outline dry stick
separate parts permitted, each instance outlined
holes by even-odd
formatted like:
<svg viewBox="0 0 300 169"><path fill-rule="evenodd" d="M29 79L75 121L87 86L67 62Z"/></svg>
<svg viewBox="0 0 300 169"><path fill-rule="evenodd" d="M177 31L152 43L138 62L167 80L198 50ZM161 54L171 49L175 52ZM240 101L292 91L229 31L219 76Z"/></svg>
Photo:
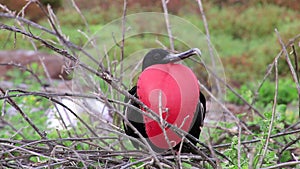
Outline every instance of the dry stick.
<svg viewBox="0 0 300 169"><path fill-rule="evenodd" d="M25 14L25 11L32 2L33 1L28 1L22 8L17 15L18 17L21 13L23 15L20 17L24 18ZM31 43L33 48L34 48L35 51L37 51L37 48L35 44L32 40L33 39L29 39L30 43ZM25 29L25 27L24 26L20 21L19 24L22 28L24 31Z"/></svg>
<svg viewBox="0 0 300 169"><path fill-rule="evenodd" d="M58 104L53 104L55 109L56 110L58 114L60 119L61 119L64 129L68 130L67 131L68 136L71 137L71 132L69 131L64 119L62 115L62 112L60 112L58 108ZM68 114L69 114L67 110L63 109L62 111L66 114L69 121L71 122L70 118ZM58 103L59 101L60 105L64 105L64 107L68 107L66 105L62 103L62 99L60 98L58 98L57 101ZM78 136L76 127L72 124L71 126L76 135L77 136ZM60 138L60 136L61 136L58 130L56 130ZM53 101L52 103L54 103ZM74 111L73 113L75 113Z"/></svg>
<svg viewBox="0 0 300 169"><path fill-rule="evenodd" d="M20 17L8 14L0 13L0 16L3 16L9 18L13 18L17 20L17 21L21 21L27 24L28 24L28 29L31 34L33 33L30 32L29 25L31 25L37 28L45 31L49 33L54 35L54 32L48 31L49 30L35 23L23 18L24 17ZM42 61L41 62L43 65L45 72L47 75L48 77L48 73L47 68L46 70ZM26 6L27 6L32 2L29 2L23 7L22 11L24 11ZM36 50L37 50L33 41L31 39L30 41L35 49ZM22 27L24 27L23 24L19 23L23 29L24 30L26 30ZM22 12L20 11L18 15ZM42 84L39 79L40 84ZM31 71L30 73L32 74Z"/></svg>
<svg viewBox="0 0 300 169"><path fill-rule="evenodd" d="M167 125L164 122L163 116L162 115L163 111L162 108L163 110L162 101L162 91L159 92L158 101L159 116L160 118L160 126L162 126L162 128L161 128L165 139L169 147L169 148L174 156L175 162L177 165L177 167L181 168L180 164L181 162L179 158L178 160L178 157L173 149L173 146L172 146L170 141L167 135L165 127Z"/></svg>
<svg viewBox="0 0 300 169"><path fill-rule="evenodd" d="M18 111L22 116L29 124L39 135L41 138L46 139L46 137L45 133L42 133L35 125L31 120L23 111L10 97L6 98L8 99L8 103ZM4 95L8 94L0 87L0 91L1 91L3 95ZM50 143L49 146L50 147L51 147Z"/></svg>
<svg viewBox="0 0 300 169"><path fill-rule="evenodd" d="M281 50L274 59L274 61L270 64L264 77L262 81L259 85L259 86L255 92L253 93L255 94L254 97L257 97L259 91L266 80L271 73L274 66L274 64L275 60L279 60L278 59L283 53L283 49L281 49ZM285 46L286 49L288 46L293 44L296 40L300 38L300 34L297 35L293 38L289 40L289 41ZM251 108L254 103L255 103L256 99L257 98L254 98L251 104ZM296 75L298 72L297 70L297 72ZM300 102L300 98L299 101ZM300 103L299 104L300 107ZM299 109L300 111L300 108Z"/></svg>
<svg viewBox="0 0 300 169"><path fill-rule="evenodd" d="M124 57L124 53L125 39L126 25L126 21L127 5L127 0L124 0L123 10L122 23L122 38L120 46L121 50L121 62L123 61ZM123 64L121 64L121 71L120 69L121 73L120 71L121 74L123 71ZM122 83L122 80L121 81Z"/></svg>
<svg viewBox="0 0 300 169"><path fill-rule="evenodd" d="M176 50L174 49L174 45L173 38L171 30L171 26L169 22L168 13L167 3L166 0L161 0L164 12L164 14L166 25L167 30L169 38L170 43L170 47L172 51Z"/></svg>
<svg viewBox="0 0 300 169"><path fill-rule="evenodd" d="M251 102L251 104L247 101L238 93L227 83L217 75L216 75L214 71L213 71L208 67L206 65L203 61L201 62L193 58L188 58L195 62L201 65L203 65L208 72L212 74L211 75L224 85L234 94L247 105L259 116L264 119L265 119L264 115L261 114L252 104Z"/></svg>
<svg viewBox="0 0 300 169"><path fill-rule="evenodd" d="M146 110L150 111L151 113L155 115L155 113L154 113L142 103L137 99L129 94L128 92L121 89L120 88L119 86L115 84L113 80L114 80L108 72L99 72L94 70L88 66L84 64L79 62L79 66L92 73L93 73L104 80L114 88L122 94L136 102L140 105L142 105L145 109ZM1 29L5 29L13 32L20 33L27 36L39 41L45 45L45 46L54 51L58 53L75 62L78 62L77 58L76 58L68 53L66 50L62 50L52 45L46 41L38 37L23 31L17 28L8 26L0 23L0 27ZM70 42L68 42L66 41L69 46L78 50L82 52L87 56L92 58L93 57L83 50L81 48L77 47ZM58 36L56 31L56 34L54 34Z"/></svg>
<svg viewBox="0 0 300 169"><path fill-rule="evenodd" d="M61 51L60 49L60 52L64 53L66 51Z"/></svg>
<svg viewBox="0 0 300 169"><path fill-rule="evenodd" d="M132 166L142 162L147 162L145 161L151 160L151 157L147 157L143 158L134 162L132 162L122 166L119 167L122 169L126 169Z"/></svg>
<svg viewBox="0 0 300 169"><path fill-rule="evenodd" d="M83 119L82 119L72 110L68 107L64 105L64 104L48 95L44 93L41 95L38 96L44 97L57 104L58 104L69 111L70 112L78 119L80 119L78 120L84 124L82 125L85 125L90 132L95 136L98 137L98 136L87 123L85 123ZM10 92L15 91L24 92L23 90L9 90ZM21 95L17 94L14 96L19 97L23 95ZM10 96L4 98L10 99L12 98L8 97ZM4 97L0 97L1 100ZM41 137L44 139L47 137ZM31 92L34 93L38 93L36 92ZM0 90L2 90L1 87ZM25 118L24 115L23 117Z"/></svg>
<svg viewBox="0 0 300 169"><path fill-rule="evenodd" d="M56 151L56 149L60 149L60 148L68 150L72 152L77 156L79 160L77 161L81 162L84 168L88 168L87 167L85 163L85 159L84 161L79 154L78 155L77 151L65 146L57 145L53 148L52 152L53 151Z"/></svg>
<svg viewBox="0 0 300 169"><path fill-rule="evenodd" d="M299 73L298 58L297 53L295 47L295 45L293 44L291 44L292 49L292 53L294 56L295 64L295 68L296 72L295 70L297 76L298 82L299 80L299 74L297 73Z"/></svg>
<svg viewBox="0 0 300 169"><path fill-rule="evenodd" d="M294 56L295 63L296 75L298 81L299 83L299 74L298 59L297 52L296 52L294 44L292 44L292 53ZM298 101L298 109L299 111L298 114L300 118L300 96L299 94Z"/></svg>
<svg viewBox="0 0 300 169"><path fill-rule="evenodd" d="M25 23L36 28L46 32L52 35L56 35L55 32L48 29L38 24L27 19L21 17L15 16L14 15L0 12L0 17L7 18L9 18L17 20Z"/></svg>
<svg viewBox="0 0 300 169"><path fill-rule="evenodd" d="M42 11L47 17L51 27L54 31L54 36L58 38L59 42L63 43L62 44L62 46L67 47L72 53L75 57L75 52L71 49L76 49L82 52L91 60L96 63L102 68L103 68L103 65L100 63L94 58L86 52L87 51L82 50L82 48L75 45L69 41L64 38L64 37L61 33L56 26L54 21L54 17L56 18L53 12L49 6L48 12L52 12L49 14L47 11L44 7L39 1L35 1L35 2L39 7ZM67 58L76 63L75 61L78 61L78 59L74 57L73 59L67 57ZM66 57L64 54L60 53L62 55ZM53 15L49 15L51 14ZM56 50L55 52L57 52Z"/></svg>
<svg viewBox="0 0 300 169"><path fill-rule="evenodd" d="M26 68L27 67L20 65L22 64L8 63L2 63L4 64L0 64L0 66L2 65L6 65L15 66L19 68L20 69L22 69L30 73L37 81L44 89L46 92L47 90L45 84L43 84L43 83L36 73L33 72L32 69ZM41 59L40 57L41 62L45 72L49 80L50 83L51 81L50 77L49 79L49 74L47 69L45 67L44 63ZM31 34L29 27L28 28L28 29ZM69 133L71 132L67 131L69 135ZM57 109L56 105L54 105L56 108Z"/></svg>
<svg viewBox="0 0 300 169"><path fill-rule="evenodd" d="M234 120L237 125L243 127L247 132L252 133L247 127L246 125L242 123L242 121L235 116L229 109L228 111L228 108L217 99L205 86L198 82L198 83L202 89L204 89L205 92L208 93L208 94L212 99L216 101L216 103L220 105L222 109L230 115Z"/></svg>
<svg viewBox="0 0 300 169"><path fill-rule="evenodd" d="M285 132L289 130L290 129L295 129L296 126L300 124L300 120L297 121L299 122L297 122L292 125L291 125L283 130L282 132Z"/></svg>
<svg viewBox="0 0 300 169"><path fill-rule="evenodd" d="M19 92L22 94L17 94L0 96L0 100L3 99L5 99L13 97L19 97L32 95L36 96L40 96L45 98L50 99L53 97L62 96L69 96L83 98L95 99L99 101L102 101L106 99L108 102L120 104L131 108L153 119L155 119L156 118L143 111L130 104L115 100L111 99L108 99L103 96L100 96L102 98L100 100L98 96L94 96L86 94L68 93L54 93L38 92L34 92L17 89L15 90L8 90L11 92ZM114 111L116 111L115 109Z"/></svg>
<svg viewBox="0 0 300 169"><path fill-rule="evenodd" d="M9 153L15 151L19 148L23 148L31 146L31 147L36 144L41 144L45 143L59 141L56 139L57 140L52 139L46 140L43 139L39 140L31 140L33 141L26 140L20 141L5 139L0 139L0 143L18 144L19 144L21 145L17 147L6 151L5 153ZM73 139L69 139L72 141L73 141ZM61 140L63 139L58 139Z"/></svg>
<svg viewBox="0 0 300 169"><path fill-rule="evenodd" d="M238 152L238 168L241 169L241 128L239 125L238 130L238 148L237 146Z"/></svg>
<svg viewBox="0 0 300 169"><path fill-rule="evenodd" d="M24 19L25 15L25 11L26 9L32 2L33 1L29 0L22 8L17 14L17 16L20 16L20 14L22 18L23 17Z"/></svg>
<svg viewBox="0 0 300 169"><path fill-rule="evenodd" d="M69 111L84 124L88 129L90 131L97 137L98 137L96 133L91 129L93 128L90 128L88 124L87 124L79 117L73 112L72 111L72 110L67 107L63 106L65 108ZM149 149L150 145L147 144L146 140L141 139L145 142L144 143L149 147L145 147ZM58 104L61 102L56 102L55 101L57 100L49 98L52 102L53 100L55 103L59 103ZM128 125L134 128L134 131L138 133L139 135L140 133L132 126L130 125L132 124ZM111 132L114 132L118 134L119 135L121 134L115 131L111 131L107 129L105 129ZM116 112L122 117L120 112L116 111L118 110L113 110ZM101 142L102 142L108 146L109 145L105 142L101 140ZM142 138L141 134L140 137ZM60 104L60 105L64 105L62 104ZM47 97L46 95L45 97ZM123 118L125 118L124 116Z"/></svg>
<svg viewBox="0 0 300 169"><path fill-rule="evenodd" d="M153 112L141 102L126 91L122 90L115 82L116 80L111 76L109 72L99 72L93 69L87 65L83 63L82 63L76 58L70 54L65 50L60 49L52 45L48 42L44 40L37 36L33 35L14 27L8 26L4 24L0 23L0 29L5 29L14 32L19 33L34 39L41 42L42 43L48 48L54 51L75 62L79 62L80 63L77 64L86 70L96 75L101 78L122 94L136 102L140 105L142 105L144 109L151 112L151 113L155 115L155 113ZM70 42L66 41L62 35L58 32L51 18L49 18L52 27L54 28L55 32L55 36L59 37L60 40L64 42L64 44L68 46L66 47L71 47L79 50L84 53L84 54L90 58L94 58L86 52L80 48L78 48ZM49 17L47 13L39 2L37 2L43 10L45 14ZM100 68L104 66L100 63L99 62Z"/></svg>
<svg viewBox="0 0 300 169"><path fill-rule="evenodd" d="M16 134L17 132L19 136L20 135L23 139L27 138L22 134L24 133L19 132L18 129L15 128L13 124L11 124L3 119L1 115L0 120L0 122L5 125L11 127L9 128L13 128L12 129Z"/></svg>
<svg viewBox="0 0 300 169"><path fill-rule="evenodd" d="M298 98L300 101L300 87L297 75L289 57L289 55L287 51L286 47L283 42L281 37L277 29L275 29L276 34L278 37L280 43L282 47L284 53L286 57L286 61L290 69L294 82L295 82L298 93ZM299 100L299 106L298 104L299 108L299 115L300 113L300 102Z"/></svg>
<svg viewBox="0 0 300 169"><path fill-rule="evenodd" d="M126 21L127 5L127 0L122 0L124 1L123 3L123 7L122 24L122 37L120 46L119 46L121 50L120 66L120 70L119 74L120 73L119 79L120 81L119 80L120 86L123 82L123 76L122 76L124 68L123 62L125 55L124 57L125 50L124 52L125 41L126 25ZM120 101L121 97L120 94L119 96L118 94L117 96ZM120 105L118 105L118 109L120 109Z"/></svg>
<svg viewBox="0 0 300 169"><path fill-rule="evenodd" d="M101 78L107 83L113 87L116 90L130 99L131 99L143 107L146 111L150 112L152 116L151 118L157 120L159 119L156 114L140 101L138 99L131 95L126 91L120 88L120 86L115 83L116 80L111 76L109 72L99 72L93 69L87 65L78 61L75 57L70 54L65 50L60 49L52 45L48 42L32 34L30 34L21 30L17 28L5 25L1 23L0 24L0 29L5 29L13 32L20 33L24 35L34 39L41 42L42 43L48 48L64 56L72 61L77 62L79 66L92 73ZM158 164L159 166L159 162L158 160L154 154L155 154L151 148L149 150ZM77 50L83 51L83 53L90 57L92 57L90 55L80 48ZM213 165L212 161L209 160L212 165ZM61 35L60 38L64 38ZM69 45L69 46L73 47L70 45Z"/></svg>
<svg viewBox="0 0 300 169"><path fill-rule="evenodd" d="M35 78L37 82L43 86L44 85L42 81L38 76L37 74L33 72L34 71L20 64L15 63L11 62L9 63L0 63L0 66L10 66L17 67L17 68L28 72Z"/></svg>
<svg viewBox="0 0 300 169"><path fill-rule="evenodd" d="M300 140L300 134L297 138L290 142L282 148L278 154L279 154L278 157L279 155L278 159L278 163L281 161L279 161L281 158L282 154L286 149Z"/></svg>
<svg viewBox="0 0 300 169"><path fill-rule="evenodd" d="M216 66L214 57L212 43L210 38L209 27L208 29L208 24L205 14L203 7L202 2L201 0L197 0L199 8L202 18L204 25L204 26L206 33L206 37L209 51L212 63L212 66L213 70L216 70ZM216 82L217 92L221 92L221 88L219 83L217 82L219 81L214 81Z"/></svg>
<svg viewBox="0 0 300 169"><path fill-rule="evenodd" d="M7 158L6 159L10 158L8 157L15 158L14 154L12 153L5 153L7 154ZM0 166L3 167L1 166L5 166L5 162L7 162L8 164L9 161L2 162L5 160L1 161L3 160L0 160L1 162ZM22 166L21 162L18 160L13 160L19 165L17 166ZM2 150L6 150L6 152L8 148L3 147L5 146L0 145L0 147ZM6 167L10 168L7 166L6 166ZM1 156L3 156L2 154Z"/></svg>
<svg viewBox="0 0 300 169"><path fill-rule="evenodd" d="M77 5L74 0L71 0L72 5L80 16L84 23L86 28L87 28L87 32L90 33L90 28L88 23L86 19Z"/></svg>
<svg viewBox="0 0 300 169"><path fill-rule="evenodd" d="M270 136L270 138L275 138L288 135L298 133L300 133L300 129L296 129L298 130L294 130L289 132L280 133L273 135ZM260 139L252 139L254 140L244 141L240 143L242 144L249 144L259 142L262 140ZM213 146L213 148L223 148L231 146L231 143L225 143L227 144L222 144Z"/></svg>
<svg viewBox="0 0 300 169"><path fill-rule="evenodd" d="M29 150L27 150L27 149L12 145L13 144L2 144L3 146L17 149L24 152L28 153L32 155L39 156L37 157L42 157L56 161L61 161L62 159L55 158L48 156L47 156L43 154L39 153Z"/></svg>
<svg viewBox="0 0 300 169"><path fill-rule="evenodd" d="M70 96L91 98L99 100L98 97L88 95L80 94L62 93L64 94L56 93L52 93L34 92L29 92L21 90L13 90L11 91L26 92L22 94L20 94L10 95L10 97L18 97L30 95L34 95L49 98L47 97L62 96ZM119 104L130 107L135 110L145 115L150 117L150 118L154 118L148 115L150 114L148 112L146 115L146 113L135 107L130 104L110 99L109 102L113 102ZM118 114L125 120L126 124L128 123L129 125L129 126L133 127L133 130L140 135L140 137L143 141L143 142L147 144L147 143L137 130L129 123L122 114L117 111ZM179 129L177 129L176 126L171 126L173 125L167 124L176 132L178 132L178 134L183 136L189 134ZM213 162L210 160L209 160L207 156L200 151L199 153L206 159L208 159L208 160L212 166L214 166ZM195 138L190 135L191 138L199 143L207 149L209 150L209 148L202 144L199 140ZM216 153L226 159L223 155L216 151ZM4 96L6 97L0 97L0 99L6 98L9 96ZM184 139L186 141L193 146L189 141L189 140ZM134 138L130 138L130 139L134 139L136 141L138 140Z"/></svg>
<svg viewBox="0 0 300 169"><path fill-rule="evenodd" d="M216 166L215 168L219 168L221 165L220 164L220 160L217 158L216 157L216 154L214 148L213 149L212 145L211 141L212 143L211 138L212 137L208 137L211 136L209 127L208 129L208 134L209 136L207 136L205 135L207 139L207 142L208 146L213 158L215 158L216 158ZM228 158L227 160L232 163Z"/></svg>
<svg viewBox="0 0 300 169"><path fill-rule="evenodd" d="M290 161L292 162L287 162L278 164L264 168L260 168L263 169L276 169L274 168L278 169L276 168L282 168L290 166L292 166L300 164L300 161Z"/></svg>
<svg viewBox="0 0 300 169"><path fill-rule="evenodd" d="M55 166L60 165L60 166L64 166L63 164L69 163L69 160L66 160L62 161L53 163L49 163L44 165L41 165L37 167L35 167L35 169L39 169L52 168L56 168ZM58 168L60 167L57 167L57 169ZM68 165L64 165L66 166Z"/></svg>
<svg viewBox="0 0 300 169"><path fill-rule="evenodd" d="M86 95L82 94L78 94L64 93L53 93L35 92L29 92L21 90L10 90L12 91L19 92L23 92L23 94L19 94L11 95L9 97L22 97L20 96L34 95L49 98L56 96L69 96L82 97L89 98L98 99L97 97L93 96ZM137 111L141 111L141 110L133 106L132 105L117 101L113 100L109 100L109 102L113 102L126 106L130 107L136 110ZM0 97L0 99L8 98L8 95L4 97ZM143 113L146 113L142 111L141 113L145 115L148 115ZM173 128L174 130L174 126L170 126ZM187 134L189 133L185 133L183 134ZM141 135L140 137L143 139ZM152 118L154 117L149 116ZM137 132L138 134L138 131L134 131ZM125 122L127 122L126 119ZM135 127L134 130L136 130ZM119 114L121 114L120 112ZM123 118L125 118L124 116Z"/></svg>
<svg viewBox="0 0 300 169"><path fill-rule="evenodd" d="M260 90L264 83L272 72L274 65L275 60L279 60L278 59L282 54L282 49L276 57L275 57L273 62L271 62L273 63L269 65L263 79L259 85L254 93L254 97L252 102L251 105L251 106L254 105L255 101L256 102L259 90Z"/></svg>
<svg viewBox="0 0 300 169"><path fill-rule="evenodd" d="M258 164L259 167L261 167L263 163L263 161L267 151L269 142L270 140L271 133L273 128L273 125L275 117L277 101L278 93L278 60L275 60L275 91L273 105L272 110L272 114L271 121L269 127L268 133L265 143L262 155L260 157Z"/></svg>

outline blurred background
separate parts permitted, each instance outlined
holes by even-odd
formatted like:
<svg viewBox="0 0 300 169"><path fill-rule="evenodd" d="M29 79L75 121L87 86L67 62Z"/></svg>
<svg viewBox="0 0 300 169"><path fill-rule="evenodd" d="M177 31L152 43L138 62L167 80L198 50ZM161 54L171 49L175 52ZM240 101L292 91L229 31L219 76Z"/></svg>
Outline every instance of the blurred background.
<svg viewBox="0 0 300 169"><path fill-rule="evenodd" d="M296 0L254 0L250 1L244 0L205 0L203 2L211 36L212 42L222 60L228 82L234 86L239 87L245 83L254 82L263 77L267 69L267 65L271 63L274 58L281 49L274 31L276 27L285 43L298 34L300 29L300 3ZM84 32L94 32L98 30L107 23L122 16L123 8L123 1L95 0L91 0L87 2L83 0L76 0L74 1L84 15L89 26L88 28L79 14L74 8L71 1L53 0L42 0L42 4L50 4L54 9L62 29L71 41L80 46L84 45L85 41L84 35L78 33L78 29ZM204 28L197 1L172 0L168 4L168 10L170 14L177 15L191 22L204 32ZM151 11L162 12L162 6L160 1L154 1L140 0L142 1L129 0L127 6L127 14ZM0 45L2 50L32 49L31 42L18 40L13 44L14 40L8 31L0 33ZM25 17L35 21L43 25L47 25L47 21L40 8L32 3L25 11ZM0 3L12 10L18 11L26 4L26 0L1 0ZM133 41L126 42L131 45L126 46L126 52L129 53L142 46L143 36ZM285 63L279 62L280 66L279 71L281 76L288 76L289 72ZM37 44L38 49L43 51L47 49ZM296 48L299 54L299 48ZM180 49L179 46L174 48ZM192 39L194 35L190 35Z"/></svg>

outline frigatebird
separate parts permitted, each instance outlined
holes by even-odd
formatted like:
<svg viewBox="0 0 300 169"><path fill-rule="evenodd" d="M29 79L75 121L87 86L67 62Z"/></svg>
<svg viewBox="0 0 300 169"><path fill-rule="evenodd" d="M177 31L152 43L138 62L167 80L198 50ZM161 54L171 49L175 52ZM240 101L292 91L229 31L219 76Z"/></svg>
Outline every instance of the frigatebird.
<svg viewBox="0 0 300 169"><path fill-rule="evenodd" d="M196 145L198 139L203 125L206 111L206 101L205 97L200 91L197 78L191 69L177 62L193 55L201 55L200 49L194 48L184 52L176 54L171 53L163 49L153 49L148 52L143 59L142 66L142 71L135 86L129 91L130 94L138 99L148 107L162 119L168 123L181 129L187 133L185 136L190 142L183 142L182 152L191 152L190 143ZM178 151L183 137L167 125L163 126L161 122L153 119L146 115L145 113L149 113L140 105L131 99L125 96L125 102L129 103L144 112L144 114L129 107L125 107L124 112L130 126L123 120L124 129L126 134L130 136L139 139L141 135L147 140L152 149L158 152L169 150L171 148ZM140 146L138 142L131 140L131 141L135 148L139 148ZM137 130L140 134L136 134ZM136 128L135 131L132 126Z"/></svg>

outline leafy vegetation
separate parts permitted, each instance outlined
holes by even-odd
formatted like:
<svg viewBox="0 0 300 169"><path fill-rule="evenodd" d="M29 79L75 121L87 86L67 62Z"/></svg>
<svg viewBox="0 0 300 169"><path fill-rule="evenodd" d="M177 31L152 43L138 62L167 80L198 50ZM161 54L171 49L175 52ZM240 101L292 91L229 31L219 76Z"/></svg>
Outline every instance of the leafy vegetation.
<svg viewBox="0 0 300 169"><path fill-rule="evenodd" d="M280 104L287 104L297 100L298 98L297 90L294 81L291 79L280 79L278 83L278 98L277 103ZM274 98L275 90L275 82L269 81L271 80L266 80L263 84L258 92L258 100L255 102L259 105L265 106L273 102ZM257 84L253 83L249 83L241 86L237 91L244 98L250 103L253 101L255 93L257 88ZM231 92L228 92L226 96L228 102L239 104L244 104L236 95Z"/></svg>

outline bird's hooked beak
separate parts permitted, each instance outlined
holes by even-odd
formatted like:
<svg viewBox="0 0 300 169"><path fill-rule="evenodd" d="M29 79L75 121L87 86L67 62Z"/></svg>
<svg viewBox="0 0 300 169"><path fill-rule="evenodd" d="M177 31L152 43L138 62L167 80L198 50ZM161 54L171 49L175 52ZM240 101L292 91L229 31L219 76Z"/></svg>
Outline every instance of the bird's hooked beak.
<svg viewBox="0 0 300 169"><path fill-rule="evenodd" d="M193 48L189 50L181 53L175 54L171 54L171 53L166 56L163 60L165 63L173 63L187 58L193 55L197 55L201 56L201 51L197 48Z"/></svg>

